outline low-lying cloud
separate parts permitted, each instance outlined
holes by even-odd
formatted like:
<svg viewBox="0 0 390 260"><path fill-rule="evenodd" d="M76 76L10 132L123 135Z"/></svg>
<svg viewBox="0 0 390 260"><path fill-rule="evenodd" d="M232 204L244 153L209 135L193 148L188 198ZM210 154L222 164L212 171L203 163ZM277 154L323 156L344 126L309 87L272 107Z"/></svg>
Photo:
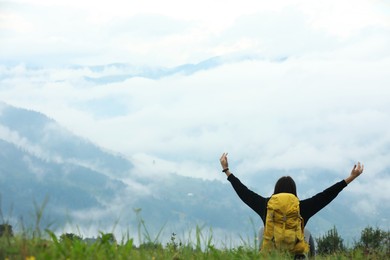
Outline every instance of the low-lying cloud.
<svg viewBox="0 0 390 260"><path fill-rule="evenodd" d="M281 62L272 62L261 60L244 61L225 65L190 75L175 75L157 80L134 78L110 84L92 85L83 81L79 69L75 70L76 77L58 83L56 77L43 83L35 79L34 70L24 68L28 73L23 76L13 76L3 82L6 87L1 90L2 98L11 104L38 110L57 120L70 130L102 146L129 156L137 154L147 154L174 161L197 161L203 163L214 163L218 168L218 155L224 151L230 152L233 160L241 161L240 168L250 163L251 169L316 167L331 168L349 167L353 161L362 160L372 169L382 170L389 166L384 160L379 168L376 155L388 153L389 136L386 130L389 126L387 76L388 59L376 61L374 66L368 68L366 63L346 60L312 62L305 59L291 59ZM31 85L21 96L16 94L24 83ZM38 77L53 70L37 71ZM96 106L89 106L93 101ZM30 97L27 101L23 96Z"/></svg>

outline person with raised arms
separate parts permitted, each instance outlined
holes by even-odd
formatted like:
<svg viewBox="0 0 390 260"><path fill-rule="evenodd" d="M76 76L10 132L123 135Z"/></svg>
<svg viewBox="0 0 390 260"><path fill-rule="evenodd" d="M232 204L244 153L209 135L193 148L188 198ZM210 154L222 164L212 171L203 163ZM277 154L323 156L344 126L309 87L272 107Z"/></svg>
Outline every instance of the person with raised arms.
<svg viewBox="0 0 390 260"><path fill-rule="evenodd" d="M240 199L259 215L264 224L264 230L261 251L266 252L273 250L278 250L287 251L293 254L296 259L303 258L309 253L312 255L314 252L309 252L309 245L304 238L304 228L310 218L326 206L350 183L363 173L364 165L359 162L354 165L348 177L338 182L321 192L308 199L299 200L297 197L297 191L295 181L289 176L282 176L275 184L273 195L270 197L264 197L247 188L229 169L227 153L223 153L219 160L223 171L226 175L229 182L230 182Z"/></svg>

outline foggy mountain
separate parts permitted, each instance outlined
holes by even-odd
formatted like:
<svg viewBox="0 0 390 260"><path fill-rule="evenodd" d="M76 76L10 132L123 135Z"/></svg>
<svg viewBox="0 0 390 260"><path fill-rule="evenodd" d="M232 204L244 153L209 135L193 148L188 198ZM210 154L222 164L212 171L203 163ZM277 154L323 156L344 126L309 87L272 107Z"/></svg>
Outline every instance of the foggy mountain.
<svg viewBox="0 0 390 260"><path fill-rule="evenodd" d="M99 230L113 230L121 235L130 229L131 237L136 237L137 221L136 210L141 209L140 214L150 232L155 234L163 227L165 239L173 232L181 234L192 231L197 225L207 229L211 227L215 238L239 241L241 237L252 237L254 231L262 225L258 216L239 200L229 182L213 181L181 176L179 172L173 172L168 176L142 176L135 170L134 163L121 154L109 151L71 133L53 120L40 113L10 106L0 102L0 204L3 220L17 227L23 220L23 225L28 226L34 223L36 209L45 205L41 227L49 226L60 231L78 227L78 230L98 234ZM360 235L359 231L367 225L378 226L386 225L390 210L388 204L370 217L354 212L352 206L360 199L342 191L335 201L310 220L308 227L316 238L335 225L343 237L350 241ZM298 192L302 191L302 197L313 195L303 191L310 190L321 191L334 183L328 179L329 173L313 172L315 178L306 182L300 186ZM271 195L266 193L275 181L254 179L248 182L251 189L266 196ZM286 175L285 172L274 172L278 175ZM214 175L221 171L217 169Z"/></svg>

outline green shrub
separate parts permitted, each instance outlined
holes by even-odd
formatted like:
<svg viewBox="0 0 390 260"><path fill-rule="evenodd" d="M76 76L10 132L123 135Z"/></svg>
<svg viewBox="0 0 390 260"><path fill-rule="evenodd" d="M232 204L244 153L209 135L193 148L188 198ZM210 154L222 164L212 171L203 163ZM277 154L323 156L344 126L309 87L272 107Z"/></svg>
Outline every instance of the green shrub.
<svg viewBox="0 0 390 260"><path fill-rule="evenodd" d="M321 255L332 254L346 250L343 244L343 240L339 235L335 226L330 230L323 236L316 239L317 245L317 253Z"/></svg>
<svg viewBox="0 0 390 260"><path fill-rule="evenodd" d="M355 249L359 249L363 250L366 255L368 254L377 253L383 253L389 255L390 255L390 232L388 231L384 231L378 228L379 227L374 228L369 226L365 228L361 231L361 234L360 239L355 245Z"/></svg>

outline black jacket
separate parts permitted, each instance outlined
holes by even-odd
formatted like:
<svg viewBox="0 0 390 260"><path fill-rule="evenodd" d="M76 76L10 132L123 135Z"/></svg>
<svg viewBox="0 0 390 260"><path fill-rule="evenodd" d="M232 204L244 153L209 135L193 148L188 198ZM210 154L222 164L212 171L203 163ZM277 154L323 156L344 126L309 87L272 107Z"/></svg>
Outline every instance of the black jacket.
<svg viewBox="0 0 390 260"><path fill-rule="evenodd" d="M304 225L306 225L309 219L332 201L338 194L342 190L348 185L343 179L342 181L338 182L330 187L310 198L306 199L300 201L300 213L304 221ZM228 178L239 197L245 203L259 215L265 224L265 219L267 208L267 201L270 199L261 196L247 188L238 178L231 174Z"/></svg>

